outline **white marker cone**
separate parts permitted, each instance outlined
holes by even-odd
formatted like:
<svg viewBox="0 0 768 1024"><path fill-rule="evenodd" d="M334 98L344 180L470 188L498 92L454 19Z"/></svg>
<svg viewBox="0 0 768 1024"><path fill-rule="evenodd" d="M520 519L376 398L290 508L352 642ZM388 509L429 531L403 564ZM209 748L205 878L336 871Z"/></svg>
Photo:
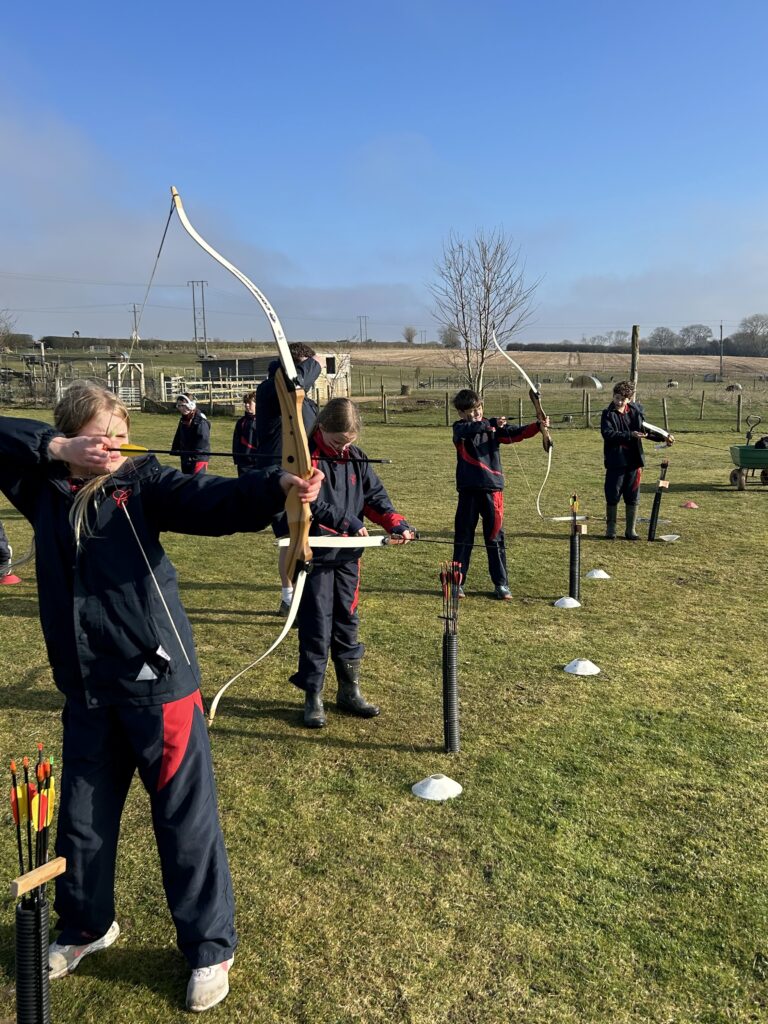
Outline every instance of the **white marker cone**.
<svg viewBox="0 0 768 1024"><path fill-rule="evenodd" d="M610 575L601 569L593 569L586 573L585 578L590 579L611 579Z"/></svg>
<svg viewBox="0 0 768 1024"><path fill-rule="evenodd" d="M554 602L554 607L570 609L581 607L581 603L577 600L569 596L561 598Z"/></svg>
<svg viewBox="0 0 768 1024"><path fill-rule="evenodd" d="M575 659L564 667L564 671L571 674L583 676L599 674L601 670L592 662L586 659Z"/></svg>
<svg viewBox="0 0 768 1024"><path fill-rule="evenodd" d="M461 785L443 774L435 774L424 779L412 786L412 793L420 798L435 801L444 801L458 796L463 791Z"/></svg>
<svg viewBox="0 0 768 1024"><path fill-rule="evenodd" d="M680 539L680 535L674 534L668 534L666 535L661 535L656 539L668 543L673 543Z"/></svg>

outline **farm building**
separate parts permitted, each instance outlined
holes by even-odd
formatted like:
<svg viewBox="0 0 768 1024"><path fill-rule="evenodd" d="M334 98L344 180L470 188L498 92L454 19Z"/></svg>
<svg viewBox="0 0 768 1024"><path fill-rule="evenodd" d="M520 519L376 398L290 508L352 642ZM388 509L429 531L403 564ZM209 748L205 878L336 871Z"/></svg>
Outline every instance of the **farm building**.
<svg viewBox="0 0 768 1024"><path fill-rule="evenodd" d="M172 403L180 392L191 394L195 399L215 404L239 405L243 394L254 389L267 377L270 364L276 359L276 354L243 358L226 358L210 357L199 360L200 374L194 379L188 376L168 376L161 374L160 387L162 401ZM351 361L348 354L317 352L316 357L321 363L321 372L309 396L324 405L331 397L345 397L351 393Z"/></svg>

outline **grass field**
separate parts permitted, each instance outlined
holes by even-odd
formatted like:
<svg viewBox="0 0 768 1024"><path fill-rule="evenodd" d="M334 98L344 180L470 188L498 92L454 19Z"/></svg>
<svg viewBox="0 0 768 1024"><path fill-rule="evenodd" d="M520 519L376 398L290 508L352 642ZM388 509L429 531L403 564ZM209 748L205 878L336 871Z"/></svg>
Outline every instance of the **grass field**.
<svg viewBox="0 0 768 1024"><path fill-rule="evenodd" d="M396 413L385 426L378 408L366 406L365 450L395 460L380 471L395 504L434 543L368 552L364 559L361 609L364 693L383 705L380 719L365 722L336 715L329 678L329 726L318 734L299 727L299 694L286 681L296 662L296 636L228 692L211 733L222 817L234 877L240 937L229 998L209 1018L266 1024L505 1024L743 1024L768 1020L768 803L765 549L768 541L768 489L752 484L741 494L728 484L734 413L730 404L701 424L695 392L678 408L662 530L681 534L678 544L604 543L600 433L555 423L553 468L541 503L545 516L564 515L573 490L591 518L582 553L583 570L602 566L612 579L582 582L582 609L562 612L552 605L568 588L568 525L538 519L533 502L546 462L537 439L505 449L508 556L513 602L493 602L482 547L476 549L460 622L461 754L442 753L439 562L449 558L455 498L453 449L438 406ZM124 816L117 892L120 942L52 986L55 1024L182 1022L186 978L163 897L145 795L135 785ZM207 698L279 632L276 552L269 533L224 539L166 538L197 638ZM30 566L20 586L0 589L1 759L33 752L37 739L59 752L61 699L51 681L40 634ZM0 1024L13 1021L13 905L3 884L0 900ZM414 781L441 771L462 783L464 794L446 805L418 801L409 790ZM137 415L132 440L166 446L174 428L170 418ZM30 540L29 526L0 498L0 516L18 553ZM7 879L15 875L15 832L4 809L0 851ZM661 455L650 444L641 513L648 514ZM590 658L603 671L581 679L561 671L575 657ZM213 421L214 446L229 448L232 421ZM753 396L751 410L768 417L768 404ZM221 459L210 468L230 474L231 464Z"/></svg>

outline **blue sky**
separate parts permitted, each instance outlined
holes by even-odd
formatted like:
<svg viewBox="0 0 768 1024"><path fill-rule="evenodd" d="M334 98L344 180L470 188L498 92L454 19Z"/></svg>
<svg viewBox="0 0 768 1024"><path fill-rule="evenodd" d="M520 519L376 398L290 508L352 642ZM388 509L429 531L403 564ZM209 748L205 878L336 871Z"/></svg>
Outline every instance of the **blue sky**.
<svg viewBox="0 0 768 1024"><path fill-rule="evenodd" d="M437 337L428 286L448 232L470 237L479 229L503 228L520 245L529 281L539 279L534 320L520 335L525 341L575 339L607 330L703 322L730 331L742 317L768 308L768 136L766 132L768 4L755 2L540 2L339 2L150 4L140 0L131 4L12 5L3 16L4 59L0 71L0 309L11 310L21 332L127 335L130 303L142 302L170 204L169 185L178 186L193 224L266 292L293 340L330 340L355 334L364 313L371 338L395 340L406 324ZM252 300L172 223L142 319L141 336L184 338L192 334L190 279L205 279L209 337L268 339L266 324Z"/></svg>

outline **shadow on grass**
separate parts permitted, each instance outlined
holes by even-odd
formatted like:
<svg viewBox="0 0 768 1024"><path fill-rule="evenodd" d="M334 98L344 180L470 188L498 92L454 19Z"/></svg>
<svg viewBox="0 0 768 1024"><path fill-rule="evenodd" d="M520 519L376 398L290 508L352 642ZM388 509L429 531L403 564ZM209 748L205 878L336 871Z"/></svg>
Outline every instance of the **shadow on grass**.
<svg viewBox="0 0 768 1024"><path fill-rule="evenodd" d="M308 729L303 726L301 704L287 706L277 701L252 701L247 706L243 704L232 704L219 711L219 715L228 719L244 719L249 720L270 719L284 723L295 731L290 737L307 742L317 742L321 740L325 745L344 749L374 750L385 749L400 752L429 753L443 750L441 743L423 745L354 740L336 735L328 729ZM284 741L289 738L285 733L260 729L253 732L235 728L223 727L218 731L215 722L211 729L212 736L218 734L222 739L239 737ZM337 710L334 702L326 702L326 709L331 717L331 731L334 717L341 723L344 719L350 720L355 718Z"/></svg>
<svg viewBox="0 0 768 1024"><path fill-rule="evenodd" d="M4 707L16 710L33 710L49 712L58 712L63 708L64 696L56 688L49 676L50 670L47 664L33 668L25 673L19 682L14 684L4 684L2 690Z"/></svg>
<svg viewBox="0 0 768 1024"><path fill-rule="evenodd" d="M0 609L3 615L33 618L38 618L38 605L36 589L31 592L20 591L4 585L0 591ZM29 579L22 575L22 585L30 582L34 588L34 576ZM18 570L23 573L22 569Z"/></svg>

